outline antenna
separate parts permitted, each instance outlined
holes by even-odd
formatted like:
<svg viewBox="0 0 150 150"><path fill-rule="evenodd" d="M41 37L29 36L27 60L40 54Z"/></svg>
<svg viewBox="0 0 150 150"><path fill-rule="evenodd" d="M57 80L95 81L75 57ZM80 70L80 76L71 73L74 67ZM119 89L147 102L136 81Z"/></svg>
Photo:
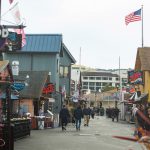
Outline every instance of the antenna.
<svg viewBox="0 0 150 150"><path fill-rule="evenodd" d="M79 64L81 67L81 47L80 47L79 60Z"/></svg>

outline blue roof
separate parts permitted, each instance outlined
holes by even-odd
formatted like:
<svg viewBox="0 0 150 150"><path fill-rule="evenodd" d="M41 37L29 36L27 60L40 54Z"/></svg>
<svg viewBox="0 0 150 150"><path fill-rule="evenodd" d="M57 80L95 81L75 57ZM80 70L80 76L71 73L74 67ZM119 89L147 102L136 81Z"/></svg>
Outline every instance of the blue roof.
<svg viewBox="0 0 150 150"><path fill-rule="evenodd" d="M26 44L22 49L21 51L24 52L59 52L61 51L62 39L62 35L60 34L26 34Z"/></svg>

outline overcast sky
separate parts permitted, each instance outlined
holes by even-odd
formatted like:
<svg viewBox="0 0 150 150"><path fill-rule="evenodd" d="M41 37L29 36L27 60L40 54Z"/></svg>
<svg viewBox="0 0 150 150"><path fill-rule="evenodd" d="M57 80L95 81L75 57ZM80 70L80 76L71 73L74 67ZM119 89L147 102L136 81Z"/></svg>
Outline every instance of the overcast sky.
<svg viewBox="0 0 150 150"><path fill-rule="evenodd" d="M41 0L18 0L21 14L26 26L25 31L27 33L45 33L49 34L54 33L58 33L63 35L63 41L79 65L80 47L81 49L81 64L87 66L96 68L107 69L115 69L119 68L119 55L121 62L121 68L134 68L137 49L139 47L141 47L141 21L130 23L127 27L125 24L125 16L134 11L140 9L142 4L144 5L144 46L150 46L150 1L148 0ZM2 14L9 9L9 5L8 0L2 0ZM9 21L13 23L13 21L9 12L1 18ZM2 22L3 24L7 24L7 22Z"/></svg>

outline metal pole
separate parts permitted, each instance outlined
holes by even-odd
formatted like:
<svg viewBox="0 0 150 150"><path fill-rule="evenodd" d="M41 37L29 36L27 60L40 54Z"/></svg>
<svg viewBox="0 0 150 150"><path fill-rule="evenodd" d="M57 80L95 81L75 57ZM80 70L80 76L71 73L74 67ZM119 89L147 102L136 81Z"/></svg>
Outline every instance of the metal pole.
<svg viewBox="0 0 150 150"><path fill-rule="evenodd" d="M1 3L2 5L1 0L0 1L0 26L1 24Z"/></svg>
<svg viewBox="0 0 150 150"><path fill-rule="evenodd" d="M141 11L142 17L141 15L142 19L142 23L141 21L142 25L142 49L144 44L144 43L143 30L143 6L142 4Z"/></svg>

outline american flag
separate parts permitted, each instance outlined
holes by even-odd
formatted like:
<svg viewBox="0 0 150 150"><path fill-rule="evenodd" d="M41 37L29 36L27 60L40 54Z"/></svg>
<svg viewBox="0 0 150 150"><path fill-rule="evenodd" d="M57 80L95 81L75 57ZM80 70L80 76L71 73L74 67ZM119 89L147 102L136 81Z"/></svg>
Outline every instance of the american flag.
<svg viewBox="0 0 150 150"><path fill-rule="evenodd" d="M141 21L141 9L140 9L136 11L131 13L125 17L125 23L127 26L130 22Z"/></svg>

